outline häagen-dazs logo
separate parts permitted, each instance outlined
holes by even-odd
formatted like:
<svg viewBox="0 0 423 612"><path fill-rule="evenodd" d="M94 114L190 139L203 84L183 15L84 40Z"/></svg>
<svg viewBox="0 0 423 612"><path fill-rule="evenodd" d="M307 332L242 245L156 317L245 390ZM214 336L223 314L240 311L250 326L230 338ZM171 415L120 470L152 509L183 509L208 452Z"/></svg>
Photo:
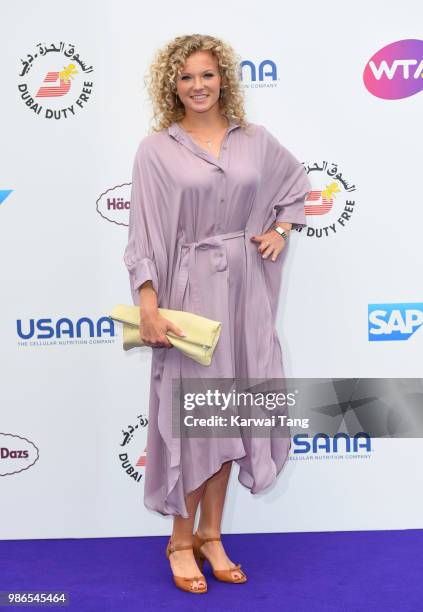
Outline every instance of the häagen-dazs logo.
<svg viewBox="0 0 423 612"><path fill-rule="evenodd" d="M363 77L365 86L370 93L379 98L386 99L400 99L409 97L423 90L423 40L415 39L404 39L387 45L375 53L365 66Z"/></svg>
<svg viewBox="0 0 423 612"><path fill-rule="evenodd" d="M111 188L110 188L100 195L96 202L96 209L102 218L117 225L128 226L129 224L130 197L131 193L131 183L124 183Z"/></svg>
<svg viewBox="0 0 423 612"><path fill-rule="evenodd" d="M7 433L0 433L0 476L6 476L16 474L28 469L35 464L39 457L39 451L35 444L24 437L18 435Z"/></svg>
<svg viewBox="0 0 423 612"><path fill-rule="evenodd" d="M325 161L303 164L308 175L313 174L310 178L312 183L312 188L305 198L305 211L307 219L307 227L297 229L297 231L312 237L320 238L335 234L349 222L356 208L356 199L349 195L357 189L355 185L343 175L337 164Z"/></svg>
<svg viewBox="0 0 423 612"><path fill-rule="evenodd" d="M21 59L22 67L19 77L18 90L25 105L35 114L45 118L58 120L72 117L83 108L89 100L92 93L93 82L90 76L88 80L86 75L93 72L93 67L86 64L75 51L75 45L62 42L48 45L37 43L35 51L26 55L26 59Z"/></svg>

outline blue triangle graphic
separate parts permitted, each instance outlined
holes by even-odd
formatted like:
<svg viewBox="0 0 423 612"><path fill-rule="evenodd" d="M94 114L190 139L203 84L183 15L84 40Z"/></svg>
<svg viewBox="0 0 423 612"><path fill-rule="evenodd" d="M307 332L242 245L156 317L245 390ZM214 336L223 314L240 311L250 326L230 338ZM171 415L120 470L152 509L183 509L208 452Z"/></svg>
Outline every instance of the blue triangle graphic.
<svg viewBox="0 0 423 612"><path fill-rule="evenodd" d="M11 194L13 190L0 190L0 204Z"/></svg>

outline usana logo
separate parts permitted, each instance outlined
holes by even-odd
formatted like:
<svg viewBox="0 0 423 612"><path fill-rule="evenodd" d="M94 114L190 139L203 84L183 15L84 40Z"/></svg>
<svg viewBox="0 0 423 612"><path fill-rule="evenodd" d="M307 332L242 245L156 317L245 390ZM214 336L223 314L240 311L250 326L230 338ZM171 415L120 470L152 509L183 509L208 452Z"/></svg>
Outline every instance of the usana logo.
<svg viewBox="0 0 423 612"><path fill-rule="evenodd" d="M278 83L277 68L276 64L273 60L267 59L257 63L250 60L244 60L240 63L239 70L239 74L242 86L246 89L251 88L276 87Z"/></svg>
<svg viewBox="0 0 423 612"><path fill-rule="evenodd" d="M333 436L323 433L318 433L311 437L307 434L298 434L293 437L291 451L290 460L304 460L343 459L367 459L371 457L372 450L371 438L367 432L359 432L353 436L340 432Z"/></svg>
<svg viewBox="0 0 423 612"><path fill-rule="evenodd" d="M98 344L107 343L111 344L115 342L115 328L113 319L107 316L101 316L96 321L87 316L79 317L76 321L68 317L62 317L55 322L50 318L30 319L24 322L22 319L18 319L16 323L19 340L18 345L23 347L28 346L36 347L36 346L80 344Z"/></svg>
<svg viewBox="0 0 423 612"><path fill-rule="evenodd" d="M130 198L131 192L131 183L124 183L110 188L100 195L96 202L96 209L98 213L103 219L115 224L128 227L129 223Z"/></svg>
<svg viewBox="0 0 423 612"><path fill-rule="evenodd" d="M144 453L140 453L140 446L145 447L145 428L148 426L148 418L144 415L138 415L139 422L134 425L128 425L126 430L122 430L123 438L120 444L122 450L119 454L119 459L122 468L128 476L136 482L140 482L143 475L141 468L145 467L146 461L145 448ZM132 442L135 438L135 444ZM140 435L142 431L144 435Z"/></svg>
<svg viewBox="0 0 423 612"><path fill-rule="evenodd" d="M310 237L323 238L337 233L347 226L356 208L356 199L351 194L356 191L357 187L348 180L339 169L338 164L325 161L303 164L308 175L314 173L310 178L312 185L312 189L307 195L305 201L305 212L307 219L307 227L296 228L296 230Z"/></svg>
<svg viewBox="0 0 423 612"><path fill-rule="evenodd" d="M74 116L83 109L88 102L92 94L93 86L92 78L85 76L93 72L93 67L88 65L75 50L75 45L62 42L48 45L37 43L35 51L26 55L26 59L21 59L22 68L19 77L18 89L23 102L34 114L49 119L61 120Z"/></svg>

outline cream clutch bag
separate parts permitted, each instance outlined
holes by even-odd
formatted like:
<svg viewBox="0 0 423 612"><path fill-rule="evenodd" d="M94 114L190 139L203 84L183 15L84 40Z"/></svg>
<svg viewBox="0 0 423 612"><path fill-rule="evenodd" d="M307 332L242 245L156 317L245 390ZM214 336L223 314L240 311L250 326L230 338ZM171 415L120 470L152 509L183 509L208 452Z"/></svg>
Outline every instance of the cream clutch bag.
<svg viewBox="0 0 423 612"><path fill-rule="evenodd" d="M188 312L173 309L159 308L159 313L164 317L179 327L187 334L184 338L169 331L166 335L170 343L186 356L203 365L210 365L213 353L219 339L221 328L221 322ZM128 350L132 348L143 346L139 331L140 319L140 306L119 304L112 311L108 316L115 320L123 323L123 350Z"/></svg>

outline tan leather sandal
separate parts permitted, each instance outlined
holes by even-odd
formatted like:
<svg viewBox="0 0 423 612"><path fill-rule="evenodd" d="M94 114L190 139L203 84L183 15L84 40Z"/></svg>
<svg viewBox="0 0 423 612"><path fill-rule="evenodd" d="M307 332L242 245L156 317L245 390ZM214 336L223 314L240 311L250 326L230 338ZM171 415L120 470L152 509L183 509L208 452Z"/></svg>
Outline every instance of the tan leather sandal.
<svg viewBox="0 0 423 612"><path fill-rule="evenodd" d="M238 564L231 568L219 570L215 569L207 557L200 549L206 542L215 541L221 541L221 537L201 538L196 531L194 535L193 544L193 549L195 557L201 572L203 569L204 561L206 560L210 563L214 575L217 580L232 583L244 583L248 580L246 574L240 569L242 565ZM241 575L238 579L232 575L235 571Z"/></svg>
<svg viewBox="0 0 423 612"><path fill-rule="evenodd" d="M204 575L202 574L198 576L190 577L186 577L176 576L173 574L174 581L176 586L182 590L193 593L207 593L207 583ZM171 538L170 538L167 545L166 551L166 555L168 559L173 552L180 550L184 550L193 549L192 545L188 545L172 546L171 543ZM204 587L194 587L194 581L200 581L200 580L204 582Z"/></svg>

